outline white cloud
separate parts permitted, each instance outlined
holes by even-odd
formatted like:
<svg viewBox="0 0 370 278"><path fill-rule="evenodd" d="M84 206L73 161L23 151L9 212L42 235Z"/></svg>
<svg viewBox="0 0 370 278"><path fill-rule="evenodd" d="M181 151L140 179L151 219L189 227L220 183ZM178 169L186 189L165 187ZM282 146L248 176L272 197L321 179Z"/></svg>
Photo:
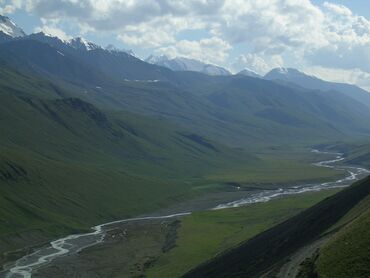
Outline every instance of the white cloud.
<svg viewBox="0 0 370 278"><path fill-rule="evenodd" d="M0 0L0 5L5 5L2 7L0 7L0 13L3 14L11 14L15 12L16 10L21 8L23 3L23 1L21 0L14 0L8 1L2 0L1 2Z"/></svg>
<svg viewBox="0 0 370 278"><path fill-rule="evenodd" d="M292 1L286 0L254 1L226 1L221 13L220 18L221 23L218 27L217 33L223 34L231 43L246 43L251 44L255 53L280 54L287 50L298 49L303 47L318 47L326 44L325 38L320 31L320 25L324 19L324 15L319 8L313 5L307 0Z"/></svg>
<svg viewBox="0 0 370 278"><path fill-rule="evenodd" d="M323 6L326 12L326 16L323 33L325 33L328 41L327 45L308 54L306 58L315 65L321 65L326 67L348 69L354 69L358 68L364 71L370 72L370 21L363 17L355 15L347 8L341 5L325 2Z"/></svg>
<svg viewBox="0 0 370 278"><path fill-rule="evenodd" d="M233 68L236 72L241 70L242 69L246 68L254 71L262 75L268 72L270 69L284 66L283 58L279 55L274 55L267 57L269 58L263 57L257 54L247 53L248 54L238 56L236 60L233 62L232 66Z"/></svg>
<svg viewBox="0 0 370 278"><path fill-rule="evenodd" d="M221 39L216 37L212 37L196 41L186 40L181 40L171 45L157 49L156 52L159 54L166 54L170 57L174 57L178 56L183 57L196 59L204 62L217 64L221 64L225 62L228 57L228 50L231 49L231 45Z"/></svg>
<svg viewBox="0 0 370 278"><path fill-rule="evenodd" d="M328 2L324 2L323 6L332 12L339 15L348 16L352 16L352 11L343 5L336 4Z"/></svg>
<svg viewBox="0 0 370 278"><path fill-rule="evenodd" d="M143 48L159 47L173 43L175 43L176 30L182 30L188 26L187 20L182 20L176 19L169 17L162 17L154 19L149 22L145 22L140 24L124 26L118 35L117 38L127 44L135 46L139 46Z"/></svg>

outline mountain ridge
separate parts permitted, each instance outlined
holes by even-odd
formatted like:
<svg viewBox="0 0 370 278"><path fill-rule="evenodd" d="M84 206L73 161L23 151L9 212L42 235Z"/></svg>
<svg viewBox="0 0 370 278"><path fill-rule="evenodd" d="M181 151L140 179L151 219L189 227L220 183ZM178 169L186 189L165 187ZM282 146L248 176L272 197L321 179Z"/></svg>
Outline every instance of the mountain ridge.
<svg viewBox="0 0 370 278"><path fill-rule="evenodd" d="M2 15L0 15L0 32L1 32L6 35L13 38L22 37L26 36L25 32L18 26L12 21L11 22L10 18Z"/></svg>
<svg viewBox="0 0 370 278"><path fill-rule="evenodd" d="M192 71L204 73L210 75L219 75L223 76L232 75L229 71L224 68L212 64L204 63L198 60L182 57L169 58L165 55L157 56L150 55L145 61L149 63L155 64L161 66L163 66L175 71Z"/></svg>
<svg viewBox="0 0 370 278"><path fill-rule="evenodd" d="M357 100L370 107L370 93L363 89L351 84L341 83L326 81L314 76L306 74L296 69L292 68L274 68L264 76L265 79L274 81L291 83L304 88L312 90L331 91L337 91L341 93L351 97Z"/></svg>
<svg viewBox="0 0 370 278"><path fill-rule="evenodd" d="M31 37L7 42L0 44L0 58L17 69L28 73L39 74L65 86L74 88L76 94L96 104L103 105L108 109L124 110L167 119L199 133L203 136L220 140L225 144L239 145L243 140L245 144L252 143L253 138L259 138L264 142L283 140L290 138L305 140L309 138L333 136L343 133L348 135L355 132L356 136L367 133L368 127L365 123L370 116L368 110L354 100L339 97L335 97L335 93L315 92L288 86L259 78L238 75L224 76L212 76L195 72L175 72L162 67L146 63L126 53L118 53L99 48L95 48L91 50L75 48L60 42L60 40L39 34L41 38L52 41L47 44ZM229 134L225 134L222 130L229 130ZM141 97L138 103L138 93Z"/></svg>
<svg viewBox="0 0 370 278"><path fill-rule="evenodd" d="M242 69L244 70L239 71L236 75L240 75L252 77L258 78L262 78L262 76L254 71L247 68Z"/></svg>

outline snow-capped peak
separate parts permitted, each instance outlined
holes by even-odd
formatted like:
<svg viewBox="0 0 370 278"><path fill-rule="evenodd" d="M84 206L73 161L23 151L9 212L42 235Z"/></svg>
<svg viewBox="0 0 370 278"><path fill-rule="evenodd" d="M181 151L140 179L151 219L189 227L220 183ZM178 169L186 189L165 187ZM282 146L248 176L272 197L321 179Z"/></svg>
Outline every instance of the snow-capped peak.
<svg viewBox="0 0 370 278"><path fill-rule="evenodd" d="M69 41L68 40L64 40L60 38L59 37L52 34L48 33L44 31L41 31L37 33L34 33L28 36L29 37L37 38L38 39L42 41L47 40L54 40L62 43L68 45L69 43Z"/></svg>
<svg viewBox="0 0 370 278"><path fill-rule="evenodd" d="M167 56L163 54L164 55L154 56L156 55L151 55L146 59L144 60L147 62L153 64L163 63L164 62L169 60L171 59Z"/></svg>
<svg viewBox="0 0 370 278"><path fill-rule="evenodd" d="M169 58L168 56L164 55L156 56L150 55L145 61L149 63L158 65L163 66L175 71L192 71L201 72L210 75L230 75L231 73L227 70L221 67L215 65L209 64L193 59L182 57Z"/></svg>
<svg viewBox="0 0 370 278"><path fill-rule="evenodd" d="M256 77L261 78L261 75L260 75L256 72L248 68L244 68L244 69L237 73L237 75L242 75L252 77Z"/></svg>
<svg viewBox="0 0 370 278"><path fill-rule="evenodd" d="M100 49L101 47L80 37L76 37L78 38L74 38L69 41L69 45L76 49L86 50L89 51L97 49Z"/></svg>
<svg viewBox="0 0 370 278"><path fill-rule="evenodd" d="M12 37L14 38L18 37L22 37L26 35L23 30L19 27L7 17L5 16L0 15L0 31L1 31L7 35Z"/></svg>
<svg viewBox="0 0 370 278"><path fill-rule="evenodd" d="M107 45L105 48L107 51L117 52L120 51L119 49L112 44Z"/></svg>
<svg viewBox="0 0 370 278"><path fill-rule="evenodd" d="M137 59L137 57L133 50L129 49L130 50L123 50L118 48L111 44L110 44L106 46L105 49L106 50L110 52L123 52L130 55L136 57Z"/></svg>
<svg viewBox="0 0 370 278"><path fill-rule="evenodd" d="M276 71L281 74L288 74L289 73L289 69L284 67L280 67L276 68Z"/></svg>

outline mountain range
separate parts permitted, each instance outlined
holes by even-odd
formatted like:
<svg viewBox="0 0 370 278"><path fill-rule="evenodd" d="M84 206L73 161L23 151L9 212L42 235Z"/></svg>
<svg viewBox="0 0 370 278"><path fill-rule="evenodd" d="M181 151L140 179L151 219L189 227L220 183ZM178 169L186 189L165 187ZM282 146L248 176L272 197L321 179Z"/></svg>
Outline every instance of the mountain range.
<svg viewBox="0 0 370 278"><path fill-rule="evenodd" d="M190 129L206 137L231 146L244 146L257 141L262 144L269 144L273 142L285 142L293 139L304 140L321 137L326 138L351 135L362 136L368 132L367 120L369 116L370 94L353 85L328 82L305 74L294 69L273 69L262 78L248 69L236 75L224 74L206 74L192 70L205 64L189 59L169 59L164 56L159 59L151 56L151 63L147 63L124 51L117 50L111 47L104 48L80 38L64 41L59 38L40 33L7 39L0 44L0 59L9 66L25 74L37 74L73 92L73 97L77 97L104 109L112 110L125 110L147 116L161 117L174 123ZM183 66L173 71L168 68L153 64L155 60ZM16 31L20 29L16 25L12 25ZM228 130L227 136L223 130Z"/></svg>

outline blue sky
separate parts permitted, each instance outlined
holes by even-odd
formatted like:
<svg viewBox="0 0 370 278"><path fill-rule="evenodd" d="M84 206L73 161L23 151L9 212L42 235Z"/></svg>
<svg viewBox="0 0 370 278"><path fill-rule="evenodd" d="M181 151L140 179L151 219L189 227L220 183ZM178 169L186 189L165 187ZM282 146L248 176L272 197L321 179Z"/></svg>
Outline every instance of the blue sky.
<svg viewBox="0 0 370 278"><path fill-rule="evenodd" d="M66 39L79 36L103 46L110 44L122 49L132 49L140 58L145 58L151 54L188 57L223 66L234 72L247 68L263 74L275 67L293 67L328 80L353 83L370 90L370 3L366 0L335 0L331 1L313 0L266 0L262 1L248 0L118 0L0 0L0 12L8 16L28 33L42 31Z"/></svg>

